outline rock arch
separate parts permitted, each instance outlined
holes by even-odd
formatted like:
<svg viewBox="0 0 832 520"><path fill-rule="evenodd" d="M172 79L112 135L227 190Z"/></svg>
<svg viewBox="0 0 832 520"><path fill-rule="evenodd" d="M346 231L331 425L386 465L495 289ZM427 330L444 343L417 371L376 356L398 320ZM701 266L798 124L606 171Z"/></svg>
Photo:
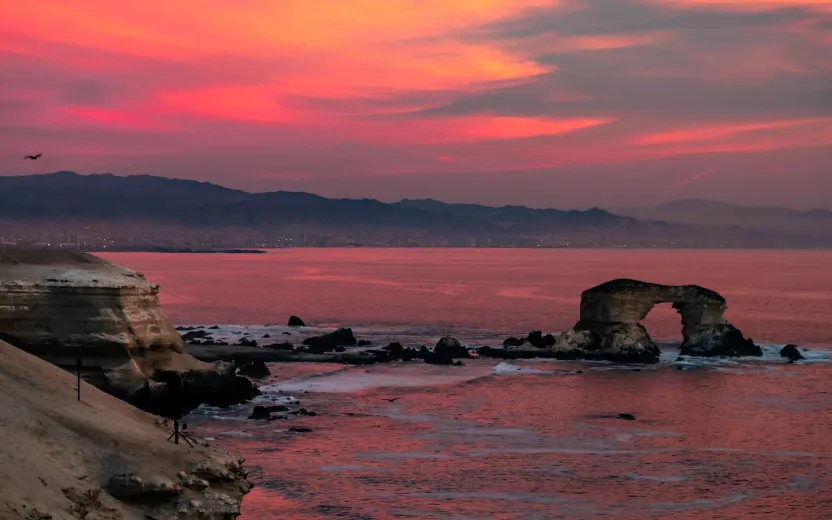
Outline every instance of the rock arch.
<svg viewBox="0 0 832 520"><path fill-rule="evenodd" d="M644 327L640 323L657 303L671 303L681 316L683 341L679 352L684 355L705 356L762 356L761 349L724 318L724 313L727 307L725 298L715 291L697 285L670 286L629 279L616 279L586 290L582 294L580 308L580 319L573 330L590 336L592 345L589 350L600 350L604 358L653 358L658 361L659 350Z"/></svg>

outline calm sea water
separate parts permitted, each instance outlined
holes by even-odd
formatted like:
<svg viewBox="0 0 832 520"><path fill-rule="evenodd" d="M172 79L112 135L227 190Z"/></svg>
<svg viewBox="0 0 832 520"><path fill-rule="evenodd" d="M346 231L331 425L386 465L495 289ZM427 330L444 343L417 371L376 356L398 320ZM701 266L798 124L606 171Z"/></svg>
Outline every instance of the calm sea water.
<svg viewBox="0 0 832 520"><path fill-rule="evenodd" d="M440 367L417 364L352 367L322 364L275 364L264 388L263 403L293 397L319 415L265 423L246 420L250 406L225 411L203 410L190 419L194 432L246 457L258 485L245 501L243 519L369 519L420 518L477 519L669 519L832 518L832 359L829 324L832 313L832 256L829 252L729 251L297 249L250 255L106 254L102 256L142 272L163 287L160 296L167 314L178 324L220 324L222 336L285 332L285 319L295 313L314 326L312 332L343 324L378 343L394 338L418 344L452 332L470 344L489 343L536 328L551 331L567 329L577 320L580 291L612 278L629 277L670 284L696 283L721 292L728 300L728 319L757 341L768 345L764 359L716 360L697 363L676 363L673 342L680 338L679 317L666 305L656 307L644 324L667 353L660 365L635 368L604 363L472 360L463 367ZM787 341L808 348L808 362L788 365L777 356L778 345ZM614 418L617 413L635 414L635 422ZM291 433L289 427L307 427L311 432Z"/></svg>

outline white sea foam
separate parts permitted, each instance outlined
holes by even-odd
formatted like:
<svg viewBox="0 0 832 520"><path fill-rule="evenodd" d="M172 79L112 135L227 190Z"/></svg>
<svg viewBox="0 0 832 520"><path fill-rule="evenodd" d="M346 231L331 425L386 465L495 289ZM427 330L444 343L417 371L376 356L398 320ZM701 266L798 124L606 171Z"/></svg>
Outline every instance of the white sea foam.
<svg viewBox="0 0 832 520"><path fill-rule="evenodd" d="M505 362L501 362L492 368L495 375L507 375L530 374L550 374L563 371L540 370L538 369L527 367L523 367Z"/></svg>
<svg viewBox="0 0 832 520"><path fill-rule="evenodd" d="M412 365L382 365L369 369L357 367L320 376L314 376L266 385L260 388L264 393L289 392L347 393L376 388L403 388L430 387L463 383L489 374L487 366L453 367L436 367L428 365L416 364Z"/></svg>

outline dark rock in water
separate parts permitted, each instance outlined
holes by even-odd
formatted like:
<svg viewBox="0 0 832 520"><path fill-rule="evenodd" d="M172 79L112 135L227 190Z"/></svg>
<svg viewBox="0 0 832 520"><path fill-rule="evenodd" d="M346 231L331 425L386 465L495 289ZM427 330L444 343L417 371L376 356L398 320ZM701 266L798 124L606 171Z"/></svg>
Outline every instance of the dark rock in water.
<svg viewBox="0 0 832 520"><path fill-rule="evenodd" d="M332 352L338 346L349 346L356 345L357 341L351 329L342 327L333 332L304 339L302 344L307 345L307 353L319 353Z"/></svg>
<svg viewBox="0 0 832 520"><path fill-rule="evenodd" d="M263 406L255 406L250 415L248 419L257 420L267 420L271 417L271 412L267 410L267 407Z"/></svg>
<svg viewBox="0 0 832 520"><path fill-rule="evenodd" d="M262 378L270 376L271 374L266 364L262 361L254 361L240 367L238 370L238 374L249 377L256 378Z"/></svg>
<svg viewBox="0 0 832 520"><path fill-rule="evenodd" d="M781 357L787 358L791 361L796 361L805 359L801 352L799 350L797 346L793 344L788 344L781 349L780 354Z"/></svg>
<svg viewBox="0 0 832 520"><path fill-rule="evenodd" d="M551 347L555 345L555 337L551 334L547 334L544 336L541 331L531 331L524 340L534 347L539 348L546 348Z"/></svg>
<svg viewBox="0 0 832 520"><path fill-rule="evenodd" d="M199 327L189 326L179 326L175 327L175 330L180 331L189 331L197 329Z"/></svg>
<svg viewBox="0 0 832 520"><path fill-rule="evenodd" d="M213 330L218 330L220 327L218 325L214 325L210 327L208 327L208 329Z"/></svg>
<svg viewBox="0 0 832 520"><path fill-rule="evenodd" d="M619 413L618 415L617 413L617 418L624 420L636 420L635 416L631 414L627 413Z"/></svg>
<svg viewBox="0 0 832 520"><path fill-rule="evenodd" d="M197 339L204 339L208 337L208 333L204 330L191 330L182 335L182 340L189 341Z"/></svg>
<svg viewBox="0 0 832 520"><path fill-rule="evenodd" d="M521 346L525 342L525 338L510 337L503 341L503 346L506 347Z"/></svg>
<svg viewBox="0 0 832 520"><path fill-rule="evenodd" d="M372 342L368 340L358 340L357 342L357 346L368 346L372 345Z"/></svg>
<svg viewBox="0 0 832 520"><path fill-rule="evenodd" d="M313 431L309 428L301 427L291 427L287 430L290 432L297 433L308 433Z"/></svg>
<svg viewBox="0 0 832 520"><path fill-rule="evenodd" d="M287 412L291 415L306 416L316 416L318 415L314 412L307 411L305 408L300 408L298 409L293 411Z"/></svg>
<svg viewBox="0 0 832 520"><path fill-rule="evenodd" d="M271 335L267 333L262 336L262 339L267 339L271 337Z"/></svg>
<svg viewBox="0 0 832 520"><path fill-rule="evenodd" d="M555 345L556 339L552 334L543 335L541 331L530 331L528 335L522 338L512 337L508 338L502 343L505 348L518 347L528 344L536 348L549 348Z"/></svg>
<svg viewBox="0 0 832 520"><path fill-rule="evenodd" d="M422 358L426 364L442 365L446 365L450 366L454 365L454 359L449 355L447 351L442 351L438 352L432 351L423 346L418 350L417 356Z"/></svg>
<svg viewBox="0 0 832 520"><path fill-rule="evenodd" d="M444 336L439 340L434 348L434 354L439 357L452 359L457 358L471 358L470 353L467 348L463 347L460 342L456 338L449 336Z"/></svg>
<svg viewBox="0 0 832 520"><path fill-rule="evenodd" d="M392 342L382 349L387 353L388 360L396 360L409 361L415 359L423 358L421 352L417 350L409 348L405 348L400 342ZM424 350L428 353L427 349Z"/></svg>
<svg viewBox="0 0 832 520"><path fill-rule="evenodd" d="M343 346L337 346L334 348L334 352L345 352L346 350L347 349Z"/></svg>
<svg viewBox="0 0 832 520"><path fill-rule="evenodd" d="M249 419L256 420L268 420L272 418L270 414L280 412L285 412L289 410L286 406L280 405L275 405L273 406L256 406L252 409L252 413L250 414Z"/></svg>
<svg viewBox="0 0 832 520"><path fill-rule="evenodd" d="M280 333L283 335L291 335L291 332L283 331L285 332Z"/></svg>
<svg viewBox="0 0 832 520"><path fill-rule="evenodd" d="M236 343L240 346L249 346L254 347L258 346L257 341L246 338L242 338Z"/></svg>
<svg viewBox="0 0 832 520"><path fill-rule="evenodd" d="M300 318L296 316L293 315L289 317L288 321L287 326L294 327L304 327L306 326L303 320Z"/></svg>
<svg viewBox="0 0 832 520"><path fill-rule="evenodd" d="M274 349L281 350L291 350L294 348L293 344L292 344L288 342L281 342L274 344L264 345L264 348Z"/></svg>

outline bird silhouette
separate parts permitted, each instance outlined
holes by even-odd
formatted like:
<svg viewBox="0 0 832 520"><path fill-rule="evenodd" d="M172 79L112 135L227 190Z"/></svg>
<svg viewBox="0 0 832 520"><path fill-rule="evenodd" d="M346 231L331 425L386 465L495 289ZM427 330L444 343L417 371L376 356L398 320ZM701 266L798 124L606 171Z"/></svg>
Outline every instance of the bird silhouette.
<svg viewBox="0 0 832 520"><path fill-rule="evenodd" d="M42 153L38 153L37 155L29 155L24 157L24 160L28 159L35 160L36 160L42 156Z"/></svg>
<svg viewBox="0 0 832 520"><path fill-rule="evenodd" d="M387 398L383 399L391 403L396 401L402 398L399 397L395 397L397 398Z"/></svg>

